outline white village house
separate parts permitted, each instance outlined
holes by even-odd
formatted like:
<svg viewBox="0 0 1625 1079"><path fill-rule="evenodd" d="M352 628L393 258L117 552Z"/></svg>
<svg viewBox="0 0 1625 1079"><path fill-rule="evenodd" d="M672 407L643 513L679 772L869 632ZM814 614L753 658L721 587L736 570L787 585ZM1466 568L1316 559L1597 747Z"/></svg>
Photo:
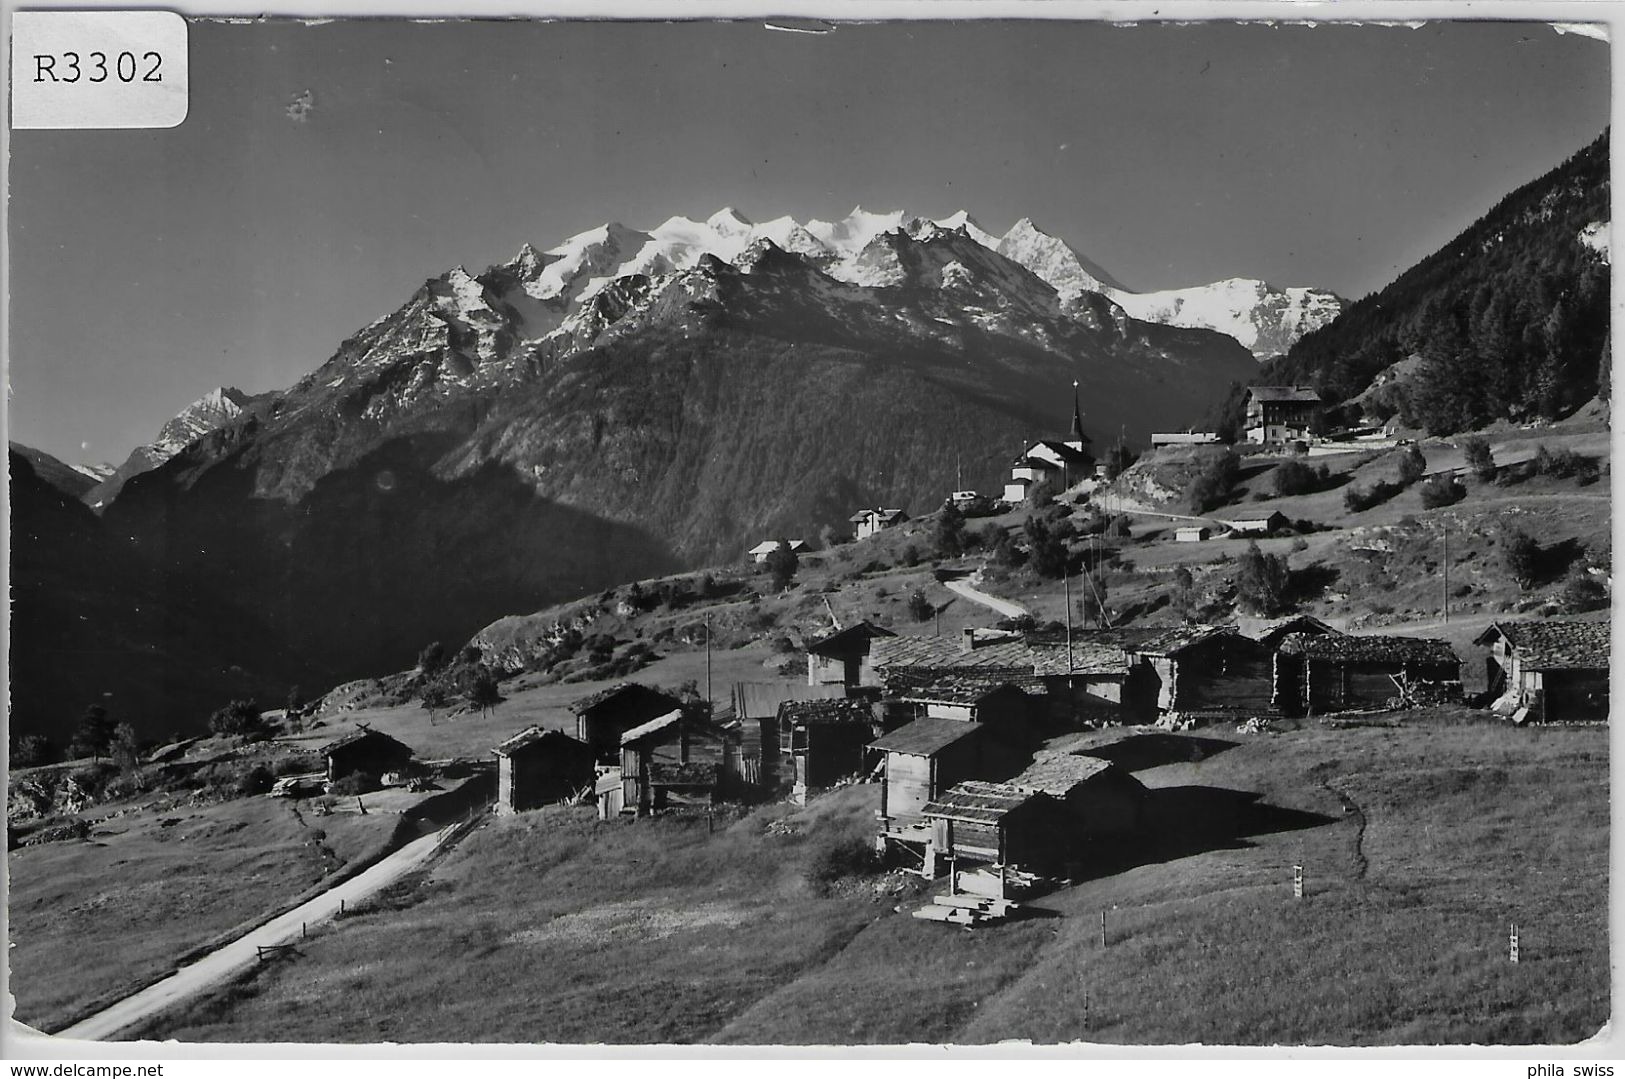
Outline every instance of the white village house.
<svg viewBox="0 0 1625 1079"><path fill-rule="evenodd" d="M1070 436L1066 441L1040 440L1031 443L1014 459L1010 480L1005 484L1002 500L1013 505L1027 501L1033 488L1054 477L1064 486L1095 476L1094 460L1087 448L1091 441L1083 431L1077 397L1077 384L1074 382L1074 408Z"/></svg>
<svg viewBox="0 0 1625 1079"><path fill-rule="evenodd" d="M789 540L766 540L749 549L748 553L755 563L764 563L769 555L782 544L789 547L792 552L800 552L805 546L804 541L799 539Z"/></svg>
<svg viewBox="0 0 1625 1079"><path fill-rule="evenodd" d="M854 525L855 538L860 541L907 520L907 516L901 508L877 508L860 510L848 519Z"/></svg>

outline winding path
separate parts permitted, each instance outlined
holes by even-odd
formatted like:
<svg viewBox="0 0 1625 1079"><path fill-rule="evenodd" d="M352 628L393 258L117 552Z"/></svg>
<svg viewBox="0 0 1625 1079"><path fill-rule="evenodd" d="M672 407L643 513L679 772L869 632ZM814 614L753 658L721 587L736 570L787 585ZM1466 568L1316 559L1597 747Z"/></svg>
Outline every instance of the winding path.
<svg viewBox="0 0 1625 1079"><path fill-rule="evenodd" d="M188 998L216 986L240 970L258 963L258 947L298 942L304 925L326 921L338 913L342 903L353 905L374 894L424 863L450 843L463 825L459 822L410 842L362 872L282 914L159 981L56 1033L53 1037L65 1039L104 1040Z"/></svg>
<svg viewBox="0 0 1625 1079"><path fill-rule="evenodd" d="M1018 618L1030 613L1019 604L979 591L972 582L980 582L980 573L969 578L951 579L942 582L947 589L975 603L990 608L1006 618Z"/></svg>

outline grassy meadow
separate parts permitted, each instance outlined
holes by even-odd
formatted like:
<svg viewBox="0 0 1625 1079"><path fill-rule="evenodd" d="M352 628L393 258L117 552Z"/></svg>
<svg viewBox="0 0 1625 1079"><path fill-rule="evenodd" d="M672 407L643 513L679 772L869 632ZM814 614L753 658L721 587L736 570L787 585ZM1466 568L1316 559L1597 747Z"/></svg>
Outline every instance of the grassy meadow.
<svg viewBox="0 0 1625 1079"><path fill-rule="evenodd" d="M784 804L730 812L710 830L703 816L598 824L586 810L555 808L489 822L424 876L400 886L376 907L325 928L295 963L265 968L215 997L192 1002L138 1033L187 1040L414 1041L826 1043L1041 1042L1265 1044L1566 1043L1590 1037L1607 1019L1607 740L1604 728L1520 730L1444 708L1389 725L1243 736L1220 728L1186 736L1121 729L1096 733L1094 751L1121 762L1151 787L1152 837L1121 864L1095 866L1092 877L1032 902L1025 918L971 932L898 914L920 900L906 877L851 868L833 881L813 868L870 830L878 787L846 787L798 809ZM1507 924L1523 926L1523 962L1506 962ZM1306 866L1308 896L1292 899L1292 865ZM1107 911L1108 945L1099 946L1100 911Z"/></svg>
<svg viewBox="0 0 1625 1079"><path fill-rule="evenodd" d="M136 805L98 822L87 839L21 847L9 853L10 989L16 1000L15 1019L38 1029L54 1030L169 973L182 957L287 904L346 865L379 850L400 820L392 814L309 816L284 800L256 797L207 806L148 812Z"/></svg>

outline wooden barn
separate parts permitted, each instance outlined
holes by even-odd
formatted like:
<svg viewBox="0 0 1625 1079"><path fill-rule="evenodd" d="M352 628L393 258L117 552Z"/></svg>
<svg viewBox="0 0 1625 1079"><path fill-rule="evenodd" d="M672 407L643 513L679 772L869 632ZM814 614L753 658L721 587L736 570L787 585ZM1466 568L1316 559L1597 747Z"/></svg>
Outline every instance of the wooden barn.
<svg viewBox="0 0 1625 1079"><path fill-rule="evenodd" d="M531 726L495 747L493 751L498 759L498 790L495 811L500 815L512 814L556 802L580 792L594 782L593 753L586 744L561 732Z"/></svg>
<svg viewBox="0 0 1625 1079"><path fill-rule="evenodd" d="M791 681L767 682L733 683L731 690L731 707L740 732L741 779L749 784L771 789L781 783L783 762L780 755L779 710L788 701L844 700L847 688L839 684L812 685Z"/></svg>
<svg viewBox="0 0 1625 1079"><path fill-rule="evenodd" d="M1011 785L1040 791L1048 795L1066 810L1070 821L1069 834L1088 839L1125 837L1134 833L1142 826L1150 794L1142 783L1127 770L1100 758L1065 752L1042 752L1025 770L1009 780Z"/></svg>
<svg viewBox="0 0 1625 1079"><path fill-rule="evenodd" d="M934 857L946 857L957 863L966 860L1027 869L1049 867L1065 854L1069 841L1066 814L1052 797L1040 791L1009 784L970 780L956 784L926 805L921 813L932 834L926 854L926 875L935 876Z"/></svg>
<svg viewBox="0 0 1625 1079"><path fill-rule="evenodd" d="M686 804L710 804L716 800L729 779L739 775L739 742L724 730L708 720L678 708L625 732L621 739L621 765L624 805L642 816L672 806Z"/></svg>
<svg viewBox="0 0 1625 1079"><path fill-rule="evenodd" d="M613 761L619 749L622 736L628 731L676 709L682 704L677 698L663 691L632 682L625 682L607 688L576 701L568 707L576 718L576 738L590 747L596 760Z"/></svg>
<svg viewBox="0 0 1625 1079"><path fill-rule="evenodd" d="M1473 642L1488 647L1487 670L1492 709L1519 722L1582 722L1607 720L1609 712L1609 666L1611 646L1610 624L1606 621L1588 622L1559 620L1495 623Z"/></svg>
<svg viewBox="0 0 1625 1079"><path fill-rule="evenodd" d="M788 772L798 799L803 801L808 791L828 787L843 779L865 772L870 752L867 747L878 733L873 707L869 702L857 699L787 701L781 705L777 720L781 760L789 763Z"/></svg>
<svg viewBox="0 0 1625 1079"><path fill-rule="evenodd" d="M1311 636L1336 635L1340 632L1316 617L1306 614L1296 614L1284 617L1260 621L1246 634L1273 652L1288 635L1301 634Z"/></svg>
<svg viewBox="0 0 1625 1079"><path fill-rule="evenodd" d="M957 782L976 777L981 770L983 744L988 727L958 720L921 718L872 742L869 748L884 754L884 782L881 789L880 846L889 839L907 842L924 842L930 835L919 830L925 805Z"/></svg>
<svg viewBox="0 0 1625 1079"><path fill-rule="evenodd" d="M1092 643L1120 648L1130 656L1129 672L1123 688L1123 712L1131 720L1190 723L1209 719L1261 715L1271 711L1271 663L1268 649L1229 626L1196 625L1095 630L1080 636Z"/></svg>
<svg viewBox="0 0 1625 1079"><path fill-rule="evenodd" d="M808 643L808 685L879 686L870 658L872 640L896 635L890 630L863 621Z"/></svg>
<svg viewBox="0 0 1625 1079"><path fill-rule="evenodd" d="M1280 711L1294 715L1389 707L1390 703L1401 696L1401 682L1454 683L1459 689L1460 659L1447 641L1417 637L1292 634L1283 639L1274 657L1274 700Z"/></svg>
<svg viewBox="0 0 1625 1079"><path fill-rule="evenodd" d="M358 728L323 747L319 752L326 760L327 781L334 781L351 774L364 774L376 780L386 774L404 770L412 759L415 752L411 748L393 737L365 726Z"/></svg>

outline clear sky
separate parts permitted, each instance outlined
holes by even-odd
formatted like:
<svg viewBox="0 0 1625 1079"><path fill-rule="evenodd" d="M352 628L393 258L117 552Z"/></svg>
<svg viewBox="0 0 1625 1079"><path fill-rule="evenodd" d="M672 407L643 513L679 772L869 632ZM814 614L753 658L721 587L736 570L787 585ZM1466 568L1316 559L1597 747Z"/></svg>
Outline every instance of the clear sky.
<svg viewBox="0 0 1625 1079"><path fill-rule="evenodd" d="M71 461L119 461L181 407L219 384L255 392L284 387L325 360L345 337L402 304L422 281L460 263L477 272L530 241L543 248L609 219L648 229L675 213L701 218L728 204L755 220L843 216L854 204L943 216L962 208L996 234L1027 215L1135 289L1153 290L1241 275L1363 296L1448 239L1507 193L1589 142L1609 123L1608 50L1604 43L1530 23L1458 23L1409 28L981 22L847 25L825 35L769 31L753 23L192 24L190 118L170 131L13 133L11 170L11 437Z"/></svg>

